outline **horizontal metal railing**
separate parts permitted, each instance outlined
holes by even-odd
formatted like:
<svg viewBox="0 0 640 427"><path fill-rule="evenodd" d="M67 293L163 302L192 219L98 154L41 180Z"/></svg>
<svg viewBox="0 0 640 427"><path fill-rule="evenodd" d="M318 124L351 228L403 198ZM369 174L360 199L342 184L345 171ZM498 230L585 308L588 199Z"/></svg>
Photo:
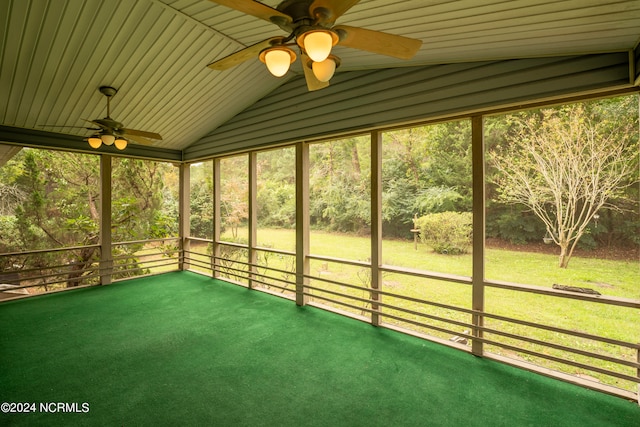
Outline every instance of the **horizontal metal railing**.
<svg viewBox="0 0 640 427"><path fill-rule="evenodd" d="M74 273L93 273L101 271L99 267L92 267L73 270L64 270L81 264L77 263L70 263L68 264L61 264L48 266L40 268L33 268L15 271L20 277L16 279L3 280L3 284L8 284L21 283L26 281L41 280L41 283L37 284L16 285L11 289L25 289L42 286L48 286L66 282L76 282L87 279L90 277L98 278L98 275L84 276L74 278L47 280L49 279L56 278ZM42 273L42 270L55 271L51 273ZM95 260L92 265L98 263Z"/></svg>
<svg viewBox="0 0 640 427"><path fill-rule="evenodd" d="M86 250L94 250L98 253L85 263L69 262L65 263L61 260L56 263L37 267L25 268L20 267L13 269L2 271L2 284L10 285L10 288L0 290L3 298L16 297L22 297L32 295L28 290L32 289L40 293L60 290L65 287L72 288L98 284L100 271L99 262L100 245L89 245L44 249L4 253L0 254L0 261L7 260L14 263L27 258L40 255L56 254L63 258L65 253ZM19 293L24 289L27 293Z"/></svg>
<svg viewBox="0 0 640 427"><path fill-rule="evenodd" d="M253 249L257 251L268 252L281 255L292 256L296 256L295 252L283 250L272 248L257 246L256 245Z"/></svg>
<svg viewBox="0 0 640 427"><path fill-rule="evenodd" d="M39 267L19 268L2 271L2 284L11 285L6 289L0 289L0 299L16 298L80 287L98 285L103 275L125 276L129 278L140 274L146 270L165 269L175 266L177 271L177 264L181 257L179 245L180 238L167 238L140 240L113 243L112 247L136 245L151 245L174 242L175 246L175 255L167 258L165 251L158 250L140 254L115 256L107 266L101 260L101 245L98 244L5 253L0 254L0 261L16 262L33 256L54 254L60 257L59 261ZM64 252L95 250L96 253L87 262L64 262ZM21 290L37 289L41 292L16 293ZM161 256L165 259L146 259Z"/></svg>
<svg viewBox="0 0 640 427"><path fill-rule="evenodd" d="M176 253L172 256L169 256L166 251L147 248L143 249L146 253L136 253L128 255L118 255L113 257L113 270L111 274L116 278L127 278L141 276L158 272L163 272L169 268L171 270L177 270L181 258L180 239L176 237L164 238L117 242L111 244L113 248L136 245L148 245L173 243L175 246L171 251Z"/></svg>
<svg viewBox="0 0 640 427"><path fill-rule="evenodd" d="M310 254L306 257L311 260L318 260L327 262L331 262L343 264L348 265L363 267L371 267L370 263L364 261L354 260L345 259L341 258L319 255Z"/></svg>
<svg viewBox="0 0 640 427"><path fill-rule="evenodd" d="M447 337L462 336L463 329L474 333L464 336L467 341L477 341L492 347L540 359L535 364L546 374L567 380L569 370L549 372L542 360L638 385L640 381L640 344L596 334L485 311L480 311L400 293L386 288L377 289L322 276L320 269L317 274L296 275L294 261L288 269L281 264L267 265L266 255L257 262L248 262L248 252L278 255L279 263L286 256L292 262L296 256L295 252L230 242L214 242L208 239L188 238L192 243L240 249L238 259L215 256L207 250L195 247L181 251L179 238L168 238L113 243L113 247L140 245L145 246L144 253L114 256L112 269L105 270L96 259L86 268L71 270L79 266L72 263L57 263L41 268L30 268L17 272L20 276L6 281L15 290L41 287L47 292L59 290L73 280L82 285L93 280L97 285L100 274L108 273L117 278L121 276L131 277L159 270L176 269L179 262L204 270L212 275L237 284L291 299L298 293L308 298L309 304L368 322L375 313L381 326L416 334L470 352L471 346L449 341ZM582 301L586 304L603 304L640 312L640 300L602 295L579 294L550 288L488 280L483 283L484 287L541 295L547 297ZM416 270L395 266L383 265L377 268L381 272L415 277L470 289L471 277ZM92 249L99 251L99 245L73 247L0 254L0 259L18 259L35 255ZM371 274L372 268L370 262L315 255L309 255L307 260L351 266ZM637 400L638 393L625 388L593 383L586 386ZM484 356L505 361L505 356L485 350ZM538 331L554 333L554 341L538 337ZM570 345L574 340L585 340L590 346L580 348ZM476 316L487 321L475 324L470 320ZM162 248L163 244L173 245L170 249ZM511 360L515 364L531 363ZM83 277L69 277L69 273Z"/></svg>
<svg viewBox="0 0 640 427"><path fill-rule="evenodd" d="M200 253L195 251L185 250L183 256L183 261L191 266L196 266L212 272L212 266L210 262L205 262L200 260L199 257L210 257L210 255Z"/></svg>
<svg viewBox="0 0 640 427"><path fill-rule="evenodd" d="M449 323L454 325L471 329L475 328L485 332L516 339L527 342L599 359L640 369L640 363L598 354L540 340L510 333L487 327L477 327L470 324L425 313L385 303L325 289L307 285L304 287L333 295L368 303L375 302L376 305L438 321ZM566 329L530 322L493 314L420 299L381 290L365 289L380 295L402 299L426 305L464 313L537 328L576 337L584 338L595 341L639 350L640 344L631 343ZM309 275L304 277L346 287L361 290L364 288L332 280ZM478 339L491 344L502 345L494 341L475 337L472 339ZM393 317L400 321L405 319L382 312L384 317ZM439 330L454 335L457 331L447 330ZM620 378L634 381L627 376L620 376ZM419 324L427 328L432 326L427 324ZM542 358L547 355L535 353ZM571 360L567 360L567 364L573 364Z"/></svg>
<svg viewBox="0 0 640 427"><path fill-rule="evenodd" d="M374 289L311 274L299 275L305 282L302 288L302 294L312 299L312 305L369 322L362 314L381 316L381 326L423 336L421 331L433 331L450 337L461 336L461 330L476 331L473 335L463 336L469 341L475 340L488 345L550 361L565 366L584 370L640 385L640 344L571 329L539 323L429 300L382 289ZM267 267L242 260L231 260L200 253L209 260L205 263L214 274L225 274L252 283L260 283L279 289L295 292L296 282L277 277L271 272L293 274L293 272L274 267ZM485 287L538 294L554 298L570 299L640 310L640 300L616 297L576 294L556 289L496 281L484 281ZM384 265L379 267L380 271L435 280L455 286L472 286L471 277L423 271L394 266ZM536 336L535 331L547 331L561 337L561 341L570 342L575 339L588 340L596 349L608 346L634 352L637 356L630 359L574 347L569 344L544 340ZM307 259L371 269L371 263L310 254ZM637 399L637 392L604 384L592 383L585 386L631 399ZM571 375L561 371L556 371L540 366L541 373L567 380ZM461 316L469 316L467 321L427 312L430 308L442 310ZM470 352L470 346L434 336L436 341ZM495 325L473 324L470 320L475 316L504 323L501 327ZM255 246L254 250L271 252L283 255L296 256L293 252ZM249 250L248 245L225 242L216 243ZM507 358L486 351L485 356L503 361ZM517 326L532 329L531 333L515 332ZM547 353L534 347L558 351L560 355ZM403 306L402 301L413 304L417 309ZM577 383L585 385L585 380L575 377ZM268 270L270 274L256 271L257 268ZM221 266L222 260L235 265ZM513 360L516 365L530 364ZM361 295L349 294L349 289ZM588 360L575 360L577 356ZM340 310L336 307L343 307L349 311ZM245 284L224 278L244 286ZM505 343L501 338L512 341Z"/></svg>
<svg viewBox="0 0 640 427"><path fill-rule="evenodd" d="M609 305L627 307L640 309L640 299L632 299L612 296L570 292L552 288L547 288L533 285L529 285L493 280L485 280L484 285L488 287L517 291L570 299L586 301L598 303L604 303Z"/></svg>

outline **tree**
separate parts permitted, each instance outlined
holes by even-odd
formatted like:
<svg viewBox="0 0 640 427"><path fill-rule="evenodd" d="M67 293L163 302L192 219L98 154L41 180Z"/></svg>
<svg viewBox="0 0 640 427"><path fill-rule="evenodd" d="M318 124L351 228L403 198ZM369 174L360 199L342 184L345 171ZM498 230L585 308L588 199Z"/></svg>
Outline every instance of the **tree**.
<svg viewBox="0 0 640 427"><path fill-rule="evenodd" d="M624 189L637 181L637 155L638 151L637 122L637 104L635 108L635 116L620 113L620 108L594 103L590 104L577 104L515 115L508 118L514 122L513 130L505 145L497 145L490 153L490 158L498 173L493 176L502 200L508 203L522 204L532 211L545 225L547 233L560 248L559 267L566 268L578 242L585 233L590 222L601 209L618 209L611 201L622 196ZM638 99L629 97L619 102L630 103Z"/></svg>
<svg viewBox="0 0 640 427"><path fill-rule="evenodd" d="M345 232L368 233L370 228L370 142L368 137L356 137L330 141L320 144L315 144L310 147L310 175L309 179L310 205L310 219L313 226L329 230Z"/></svg>
<svg viewBox="0 0 640 427"><path fill-rule="evenodd" d="M220 165L221 174L220 181L221 225L224 230L227 226L231 229L233 240L247 242L248 236L239 237L238 234L239 227L246 225L248 220L249 206L248 167L248 158L246 154L222 159Z"/></svg>
<svg viewBox="0 0 640 427"><path fill-rule="evenodd" d="M65 281L67 287L74 287L93 279L90 267L99 259L99 250L95 246L99 240L99 157L91 155L24 148L0 169L0 192L7 195L0 205L0 252L13 252L75 247L81 248L65 251L43 251L24 256L16 256L0 267L4 270L38 271L42 275L49 275L59 281ZM114 159L112 206L112 238L114 242L166 237L177 233L177 194L171 194L164 182L175 181L176 169L166 163L127 159ZM135 263L136 245L128 245L118 251L129 259L128 263ZM67 270L53 271L50 266L68 266Z"/></svg>
<svg viewBox="0 0 640 427"><path fill-rule="evenodd" d="M190 185L191 189L190 200L190 236L208 239L213 239L213 172L212 161L208 161L191 165L191 176Z"/></svg>
<svg viewBox="0 0 640 427"><path fill-rule="evenodd" d="M257 219L259 227L276 227L295 228L296 210L295 187L296 180L295 173L295 147L285 147L272 150L264 151L257 154Z"/></svg>
<svg viewBox="0 0 640 427"><path fill-rule="evenodd" d="M421 215L449 211L470 211L472 195L471 190L471 128L469 119L384 132L383 140L383 164L382 168L383 206L383 233L387 236L407 237L415 214Z"/></svg>

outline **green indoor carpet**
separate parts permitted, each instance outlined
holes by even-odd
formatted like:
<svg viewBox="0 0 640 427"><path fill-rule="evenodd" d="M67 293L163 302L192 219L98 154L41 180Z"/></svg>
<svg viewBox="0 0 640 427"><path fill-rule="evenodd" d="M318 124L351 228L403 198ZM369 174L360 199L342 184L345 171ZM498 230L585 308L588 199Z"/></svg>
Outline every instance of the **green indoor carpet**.
<svg viewBox="0 0 640 427"><path fill-rule="evenodd" d="M13 301L0 304L0 402L28 403L35 413L0 413L0 425L209 426L640 426L640 406L631 402L481 358L457 350L311 307L298 307L291 301L189 272L180 272L134 279L107 286L89 288Z"/></svg>

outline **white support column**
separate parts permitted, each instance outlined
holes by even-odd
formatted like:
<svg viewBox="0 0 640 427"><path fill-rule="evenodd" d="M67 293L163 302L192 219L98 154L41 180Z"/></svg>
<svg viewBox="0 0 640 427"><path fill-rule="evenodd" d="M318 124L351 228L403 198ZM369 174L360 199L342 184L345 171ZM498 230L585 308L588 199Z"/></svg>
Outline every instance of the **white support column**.
<svg viewBox="0 0 640 427"><path fill-rule="evenodd" d="M190 164L179 164L179 226L180 250L181 255L180 258L179 269L183 271L185 270L189 270L190 264L188 260L190 248L190 242L189 238L190 234Z"/></svg>
<svg viewBox="0 0 640 427"><path fill-rule="evenodd" d="M212 253L213 257L220 257L220 247L218 243L220 240L221 220L220 177L220 159L217 158L213 160L212 164L213 172L212 170L213 192L212 196L213 198L213 220L212 218L213 236ZM213 277L219 277L219 267L220 263L217 258L212 258Z"/></svg>
<svg viewBox="0 0 640 427"><path fill-rule="evenodd" d="M100 261L100 284L107 285L112 283L113 264L111 226L112 196L112 183L111 179L112 171L112 156L104 154L100 156L100 235L101 254Z"/></svg>
<svg viewBox="0 0 640 427"><path fill-rule="evenodd" d="M485 248L485 167L483 133L483 116L472 116L472 151L473 205L472 280L472 310L484 312ZM472 337L483 338L483 333L479 328L484 326L484 319L483 315L473 314L472 319L473 328ZM483 355L483 342L472 338L472 354L479 356Z"/></svg>
<svg viewBox="0 0 640 427"><path fill-rule="evenodd" d="M381 295L376 291L381 290L383 283L380 267L382 263L382 159L382 132L378 131L371 132L371 242L371 305L373 312L371 318L371 323L376 326L379 326L381 322L380 307L377 303L381 301Z"/></svg>
<svg viewBox="0 0 640 427"><path fill-rule="evenodd" d="M255 249L257 238L257 152L250 152L248 162L248 187L249 206L248 213L248 261L251 265L249 267L249 280L248 285L251 290L254 286L254 282L253 279L256 279L257 267L254 266L257 264L257 252Z"/></svg>
<svg viewBox="0 0 640 427"><path fill-rule="evenodd" d="M303 307L307 302L308 298L304 293L309 280L303 276L308 275L310 270L308 257L309 251L309 147L307 143L301 142L296 144L296 304Z"/></svg>

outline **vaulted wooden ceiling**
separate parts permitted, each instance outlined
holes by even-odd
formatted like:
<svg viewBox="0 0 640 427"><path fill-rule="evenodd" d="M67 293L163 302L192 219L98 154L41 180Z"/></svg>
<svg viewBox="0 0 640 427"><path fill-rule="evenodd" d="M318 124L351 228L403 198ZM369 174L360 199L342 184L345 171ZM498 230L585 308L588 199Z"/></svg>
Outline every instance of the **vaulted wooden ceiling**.
<svg viewBox="0 0 640 427"><path fill-rule="evenodd" d="M229 70L216 72L206 67L213 61L272 36L286 34L275 25L206 0L0 0L0 125L83 136L90 135L83 120L106 116L106 99L97 89L105 84L119 89L111 104L111 116L131 128L161 133L164 138L154 146L163 149L184 150L290 80L303 77L298 63L284 78L274 78L257 58ZM339 19L338 23L392 33L423 40L422 48L412 60L405 61L338 46L333 52L343 61L337 72L423 65L626 51L636 48L640 35L640 0L411 0L362 0ZM279 0L263 0L264 4L275 7Z"/></svg>

